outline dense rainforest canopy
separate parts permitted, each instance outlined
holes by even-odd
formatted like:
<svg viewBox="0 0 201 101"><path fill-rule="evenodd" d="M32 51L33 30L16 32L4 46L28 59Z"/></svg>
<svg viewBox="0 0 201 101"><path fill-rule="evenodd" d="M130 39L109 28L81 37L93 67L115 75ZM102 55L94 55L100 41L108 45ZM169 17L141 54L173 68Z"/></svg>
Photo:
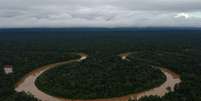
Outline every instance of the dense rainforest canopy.
<svg viewBox="0 0 201 101"><path fill-rule="evenodd" d="M87 99L104 98L108 98L126 95L136 92L143 91L160 85L165 81L165 77L162 72L158 68L154 68L150 65L143 62L136 62L123 60L117 55L112 56L108 56L101 54L96 53L92 55L87 59L81 62L64 65L50 70L40 76L36 82L37 85L40 89L48 94L61 97L73 99Z"/></svg>
<svg viewBox="0 0 201 101"><path fill-rule="evenodd" d="M201 30L170 30L172 29L164 30L136 30L128 31L122 30L116 31L114 30L110 31L106 30L102 31L98 31L94 30L90 31L81 31L59 30L43 30L39 29L35 30L33 29L19 30L13 29L15 30L0 30L0 68L0 101L34 101L38 100L28 94L22 93L18 93L14 90L16 81L20 79L27 73L40 66L50 63L52 63L68 59L77 58L77 56L68 53L84 52L90 55L92 55L96 53L100 53L106 56L113 56L117 54L125 52L130 52L139 51L142 53L134 54L128 58L134 61L146 62L146 64L153 64L166 67L176 72L181 75L182 83L176 88L174 92L168 92L165 96L161 97L153 96L140 99L140 101L201 101L201 47L200 49L201 43ZM3 70L3 65L8 63L13 65L14 73L6 76Z"/></svg>

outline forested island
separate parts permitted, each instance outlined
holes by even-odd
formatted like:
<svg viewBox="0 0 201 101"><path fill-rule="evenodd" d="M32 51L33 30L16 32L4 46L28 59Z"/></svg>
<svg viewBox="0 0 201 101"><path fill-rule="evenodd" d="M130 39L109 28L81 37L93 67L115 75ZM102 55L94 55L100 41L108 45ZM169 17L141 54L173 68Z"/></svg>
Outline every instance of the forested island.
<svg viewBox="0 0 201 101"><path fill-rule="evenodd" d="M53 69L42 75L39 79L49 80L43 77L49 77L48 73L61 72L64 72L60 70L66 70L65 72L69 72L68 70L75 71L77 67L81 73L81 64L85 65L83 69L89 70L93 73L103 61L105 63L101 66L108 66L107 62L110 61L111 68L107 69L120 70L123 64L131 65L125 68L136 70L134 69L139 66L139 72L148 69L147 75L140 77L141 80L145 80L145 78L149 78L148 75L156 75L158 74L153 74L150 68L145 68L151 65L155 65L167 68L172 70L179 74L180 74L182 82L175 88L174 92L170 92L162 97L155 96L145 97L138 100L141 101L201 101L201 47L201 31L197 29L165 29L158 29L148 30L144 29L140 30L110 30L112 29L104 30L84 30L50 29L52 30L44 29L6 29L4 30L0 30L0 68L0 101L37 101L38 99L33 97L32 95L21 92L20 93L15 91L16 82L25 76L25 75L38 67L51 63L55 63L61 61L80 57L73 53L82 52L89 54L89 58L81 63L72 63L58 68L62 69ZM94 87L99 85L92 86L91 90L97 94L96 97L120 96L128 93L146 89L146 87L140 88L144 85L139 85L124 92L124 89L119 89L120 92L112 92L112 88L105 96L99 92L95 92ZM124 52L138 52L131 54L128 58L132 61L131 63L123 62L119 59L117 55ZM13 73L7 75L4 73L3 66L10 63L13 67ZM74 98L82 97L83 98L94 98L86 95L79 95L73 96L73 92L69 92L67 97ZM163 78L161 82L154 85L147 81L144 86L148 83L147 89L151 86L155 86L163 82ZM88 65L93 66L97 66L94 70L89 68L84 68ZM142 74L132 74L132 75L139 76L147 72L142 72ZM122 75L124 74L131 75L129 73L122 71ZM94 56L94 54L101 54L104 56ZM91 83L88 78L86 85ZM153 80L158 80L162 77L157 77ZM102 79L103 74L97 75ZM51 76L61 77L56 74ZM113 74L108 74L105 76L110 76ZM120 77L125 79L125 75ZM67 96L61 94L57 96ZM100 71L104 71L105 69L100 69ZM126 86L126 89L129 85L129 82ZM44 91L49 93L52 91ZM120 64L115 64L116 61ZM118 86L125 86L121 84ZM112 72L108 70L106 72ZM92 74L85 76L91 76ZM118 78L114 79L118 81ZM51 94L55 96L55 93ZM104 61L104 59L109 61ZM71 77L74 78L75 75Z"/></svg>
<svg viewBox="0 0 201 101"><path fill-rule="evenodd" d="M154 68L150 65L143 62L124 61L118 56L106 56L103 54L98 53L92 55L87 59L81 62L77 63L73 63L65 65L49 70L44 73L37 79L36 83L37 87L48 94L55 96L67 98L72 99L87 99L104 98L108 98L121 96L130 94L142 91L158 86L164 82L166 78L160 70L156 68Z"/></svg>

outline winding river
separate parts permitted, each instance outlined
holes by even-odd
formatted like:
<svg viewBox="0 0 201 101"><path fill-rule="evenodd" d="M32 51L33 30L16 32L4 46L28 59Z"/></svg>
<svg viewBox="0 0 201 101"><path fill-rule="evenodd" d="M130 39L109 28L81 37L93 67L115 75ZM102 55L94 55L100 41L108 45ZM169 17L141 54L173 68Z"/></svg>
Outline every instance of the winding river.
<svg viewBox="0 0 201 101"><path fill-rule="evenodd" d="M74 62L80 62L85 59L87 59L88 55L83 53L78 53L79 56L80 54L80 58L62 62L57 63L53 64L46 65L35 70L29 73L23 78L18 82L17 82L15 90L18 92L22 92L23 91L27 93L31 94L37 98L43 101L128 101L129 98L134 99L138 99L145 96L156 95L160 96L164 96L167 92L172 91L174 91L174 89L173 89L175 85L180 83L181 82L180 77L179 75L172 71L166 68L159 68L161 71L166 77L166 81L162 84L159 86L146 91L144 91L132 94L126 96L109 98L103 99L82 100L74 100L62 98L52 96L45 93L38 89L35 84L36 79L43 73L48 70L66 64ZM126 58L132 53L124 53L119 55L122 59L123 60L130 61Z"/></svg>

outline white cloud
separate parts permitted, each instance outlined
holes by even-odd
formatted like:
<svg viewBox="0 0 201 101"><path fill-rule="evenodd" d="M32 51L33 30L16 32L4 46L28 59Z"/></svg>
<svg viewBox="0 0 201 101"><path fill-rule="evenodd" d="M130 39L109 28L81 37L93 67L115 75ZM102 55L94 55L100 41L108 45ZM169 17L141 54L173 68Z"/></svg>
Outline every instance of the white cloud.
<svg viewBox="0 0 201 101"><path fill-rule="evenodd" d="M191 18L189 17L193 17L189 14L187 13L179 13L174 17L177 18L184 17L186 19Z"/></svg>
<svg viewBox="0 0 201 101"><path fill-rule="evenodd" d="M158 26L156 27L163 26L180 26L201 27L201 0L140 0L41 0L0 0L0 28L9 27L151 27Z"/></svg>

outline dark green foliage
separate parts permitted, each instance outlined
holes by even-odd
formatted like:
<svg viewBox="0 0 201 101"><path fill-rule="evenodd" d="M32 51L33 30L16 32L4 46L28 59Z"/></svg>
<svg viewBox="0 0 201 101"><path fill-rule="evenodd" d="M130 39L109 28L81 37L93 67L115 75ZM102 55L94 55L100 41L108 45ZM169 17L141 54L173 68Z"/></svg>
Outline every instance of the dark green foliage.
<svg viewBox="0 0 201 101"><path fill-rule="evenodd" d="M32 70L37 68L46 64L58 62L67 60L75 58L79 58L79 56L73 53L56 51L48 51L24 50L24 48L23 48L16 50L9 49L9 46L4 46L4 49L1 49L0 52L0 101L36 101L36 99L34 97L26 95L25 93L18 93L14 91L15 87L15 83L23 77L24 75ZM9 64L13 65L13 69L14 73L8 75L4 74L3 67L4 64Z"/></svg>
<svg viewBox="0 0 201 101"><path fill-rule="evenodd" d="M147 97L144 97L137 101L163 101L159 98L161 97L155 96L151 96Z"/></svg>
<svg viewBox="0 0 201 101"><path fill-rule="evenodd" d="M39 101L39 100L35 98L31 95L29 95L23 92L19 92L21 93L14 93L7 96L1 96L0 99L2 101Z"/></svg>
<svg viewBox="0 0 201 101"><path fill-rule="evenodd" d="M74 99L86 99L103 98L107 98L126 95L132 93L141 91L152 88L161 84L165 81L165 77L159 69L152 68L150 65L144 64L144 62L123 61L121 58L116 55L114 56L110 56L99 54L93 54L86 60L80 63L74 63L62 66L48 71L40 76L36 82L37 86L42 90L49 94L56 96Z"/></svg>
<svg viewBox="0 0 201 101"><path fill-rule="evenodd" d="M140 56L137 58L133 58L132 62L133 61L147 62L150 64L154 64L166 67L175 71L179 74L181 74L182 83L177 87L175 92L171 92L162 98L148 97L140 101L154 101L159 99L162 101L201 101L201 45L201 30L173 30L169 29L164 31L158 30L141 30L127 31L123 30L119 31L76 31L71 31L59 30L51 31L39 29L35 32L33 28L32 30L22 30L18 31L14 30L10 31L0 31L0 101L5 101L9 99L8 101L18 101L10 96L22 97L15 93L13 79L4 75L2 67L3 63L8 62L14 65L14 81L16 81L23 77L24 75L32 70L38 66L54 62L61 61L53 56L63 55L65 51L66 53L73 52L84 52L90 55L96 53L101 53L107 56L116 55L123 52L129 52L136 51L140 52L143 51L142 55L147 55L145 56ZM155 54L158 52L163 54ZM28 58L28 61L25 59Z"/></svg>
<svg viewBox="0 0 201 101"><path fill-rule="evenodd" d="M174 92L171 92L165 95L164 97L160 98L160 101L173 101L171 100L180 101L201 101L201 97L200 93L201 89L200 84L201 86L201 78L200 80L201 74L201 67L200 63L201 59L200 57L201 53L200 52L196 53L195 54L195 50L191 50L187 51L186 50L178 51L161 51L156 50L152 51L146 51L139 53L132 54L132 56L130 56L130 59L134 60L143 61L152 64L169 68L175 71L179 74L181 74L182 83L176 87ZM142 99L139 101L156 101L149 97L144 98L146 99Z"/></svg>

